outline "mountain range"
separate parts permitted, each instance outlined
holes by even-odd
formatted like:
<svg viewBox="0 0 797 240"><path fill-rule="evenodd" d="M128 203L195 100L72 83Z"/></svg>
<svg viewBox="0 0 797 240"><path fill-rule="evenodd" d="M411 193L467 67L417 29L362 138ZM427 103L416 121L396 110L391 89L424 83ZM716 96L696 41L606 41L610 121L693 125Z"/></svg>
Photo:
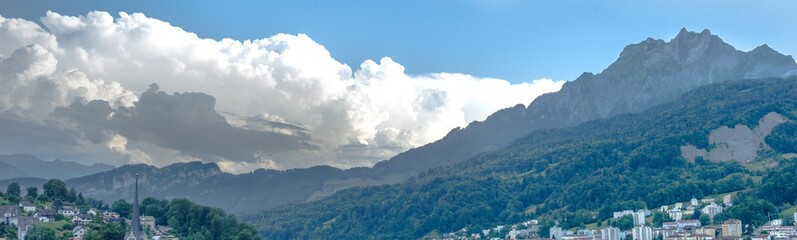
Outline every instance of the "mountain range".
<svg viewBox="0 0 797 240"><path fill-rule="evenodd" d="M745 79L707 85L688 92L677 99L642 112L591 121L572 127L538 130L512 142L499 150L479 154L461 163L432 169L399 184L347 189L319 201L282 206L258 213L244 215L244 220L256 225L267 239L404 239L439 238L444 233L463 232L470 234L499 225L516 224L529 219L538 219L542 225L539 229L546 230L554 224L568 229L612 218L612 212L628 209L657 209L661 206L712 196L732 194L739 200L723 211L726 217L739 219L754 226L762 226L772 214L780 214L776 206L786 209L797 199L797 177L793 174L797 167L792 145L797 139L797 77L786 78ZM724 143L714 135L730 128L738 129L755 129L766 141L749 143L761 148L753 161L731 157L722 159L684 158L679 148L688 145L715 150Z"/></svg>
<svg viewBox="0 0 797 240"><path fill-rule="evenodd" d="M518 138L538 129L546 129L573 126L587 121L611 117L619 114L639 112L662 103L668 102L697 87L720 82L749 78L780 77L797 73L797 65L791 57L783 55L765 45L760 46L748 52L739 51L707 30L697 33L681 29L677 36L668 42L649 38L639 43L626 46L616 61L599 74L585 73L573 81L567 82L560 91L541 96L526 107L520 105L496 112L482 122L475 122L462 129L455 129L438 141L408 151L376 165L374 169L382 173L415 172L463 161L479 153L497 149Z"/></svg>
<svg viewBox="0 0 797 240"><path fill-rule="evenodd" d="M526 107L521 104L496 112L483 121L470 123L467 127L452 130L442 139L397 155L370 168L356 168L344 170L323 166L311 168L280 171L272 170L260 170L243 174L224 173L214 163L179 163L160 168L146 165L129 165L80 177L56 175L68 179L67 183L86 195L107 201L114 201L121 197L130 197L129 189L137 172L141 175L142 195L163 198L187 197L201 204L222 208L232 212L246 212L272 208L288 204L322 199L340 190L354 187L398 183L431 169L459 164L481 153L498 150L515 140L539 130L576 126L583 123L630 113L637 113L676 99L689 91L706 85L734 80L786 76L797 73L797 65L791 57L779 53L764 44L748 52L737 50L707 30L697 33L683 29L670 41L650 39L625 47L615 62L599 74L585 73L576 79L565 84L559 92L546 94L536 99ZM7 176L31 176L18 167L2 169Z"/></svg>
<svg viewBox="0 0 797 240"><path fill-rule="evenodd" d="M188 198L196 202L200 202L207 206L218 207L235 213L270 208L283 204L302 202L317 189L317 182L326 180L341 174L343 170L324 166L309 168L283 171L269 170L259 170L245 174L233 174L222 172L216 164L212 163L188 162L190 163L178 163L160 168L143 164L123 166L112 170L91 175L72 179L65 181L68 185L74 187L84 194L108 202L114 201L120 198L132 198L131 190L135 181L135 175L139 173L139 187L141 196L157 196L165 198Z"/></svg>
<svg viewBox="0 0 797 240"><path fill-rule="evenodd" d="M95 164L88 166L73 162L65 161L58 159L50 161L46 161L30 155L0 155L0 180L19 178L36 178L49 179L54 178L63 179L67 179L84 176L113 169L114 166L103 164Z"/></svg>

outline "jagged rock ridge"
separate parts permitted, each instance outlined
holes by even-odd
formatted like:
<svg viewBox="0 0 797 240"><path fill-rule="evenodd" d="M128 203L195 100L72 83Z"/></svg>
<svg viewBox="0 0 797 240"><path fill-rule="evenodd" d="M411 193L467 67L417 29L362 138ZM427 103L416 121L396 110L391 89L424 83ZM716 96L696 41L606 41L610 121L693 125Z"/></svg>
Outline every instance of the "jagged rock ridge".
<svg viewBox="0 0 797 240"><path fill-rule="evenodd" d="M620 114L640 112L656 105L673 100L684 93L697 87L713 83L742 79L786 76L794 73L797 67L793 58L779 53L764 44L747 53L738 50L707 30L697 33L681 29L677 36L669 41L648 38L642 42L625 47L615 62L599 74L585 73L573 81L566 83L559 92L546 94L536 99L527 107L520 105L498 111L482 122L475 122L463 129L455 129L442 139L398 155L390 160L379 163L374 168L383 173L416 172L435 167L459 162L484 151L494 150L534 130L573 126L591 120L606 118Z"/></svg>

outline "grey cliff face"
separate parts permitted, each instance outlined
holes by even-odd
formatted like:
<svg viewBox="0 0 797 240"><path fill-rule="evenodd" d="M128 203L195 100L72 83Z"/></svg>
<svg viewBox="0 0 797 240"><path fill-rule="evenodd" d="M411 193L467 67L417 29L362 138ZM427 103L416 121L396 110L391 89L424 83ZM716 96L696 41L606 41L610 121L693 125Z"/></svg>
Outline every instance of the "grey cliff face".
<svg viewBox="0 0 797 240"><path fill-rule="evenodd" d="M434 167L463 161L480 152L496 149L534 130L572 126L588 121L615 116L619 114L639 112L656 105L670 101L692 89L712 83L751 78L782 77L796 72L797 66L793 58L779 53L765 45L748 52L738 50L707 30L697 33L682 29L676 37L669 41L650 39L625 47L615 62L599 74L585 73L573 81L566 83L559 92L547 94L539 97L526 108L519 106L498 111L482 122L475 122L463 129L457 129L441 140L406 152L375 166L385 172L410 171L417 172Z"/></svg>
<svg viewBox="0 0 797 240"><path fill-rule="evenodd" d="M299 169L282 171L270 170L258 170L250 173L240 174L231 174L222 172L216 164L212 163L188 162L189 163L177 163L160 168L143 164L127 165L104 172L65 181L68 185L89 196L111 203L120 198L131 199L132 195L131 189L135 183L135 175L139 174L139 186L141 198L152 197L168 199L177 198L188 198L195 202L205 205L221 208L234 213L266 209L285 204L303 202L314 192L319 190L319 184L341 175L343 170L322 166L305 169Z"/></svg>
<svg viewBox="0 0 797 240"><path fill-rule="evenodd" d="M541 116L548 112L549 116L536 121L530 119L533 123L555 127L570 126L591 120L610 117L618 114L638 112L674 99L689 90L712 83L749 78L780 77L797 68L793 59L789 56L781 55L765 45L748 52L739 51L706 30L700 33L689 32L684 29L668 43L661 40L648 39L640 43L627 46L616 61L599 75L585 74L574 81L568 83L557 93L542 97L529 108L530 116Z"/></svg>

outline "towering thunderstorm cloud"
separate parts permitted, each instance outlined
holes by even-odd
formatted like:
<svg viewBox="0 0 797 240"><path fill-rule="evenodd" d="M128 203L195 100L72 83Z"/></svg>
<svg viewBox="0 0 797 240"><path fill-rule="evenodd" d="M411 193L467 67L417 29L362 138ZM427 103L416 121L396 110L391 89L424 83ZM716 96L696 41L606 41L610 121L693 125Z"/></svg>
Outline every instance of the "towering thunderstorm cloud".
<svg viewBox="0 0 797 240"><path fill-rule="evenodd" d="M528 104L539 95L559 90L564 82L544 79L515 84L499 79L481 78L458 73L406 74L403 66L386 57L378 61L366 60L356 70L335 60L325 48L305 35L279 34L258 40L205 39L170 24L138 13L132 14L120 13L118 19L105 12L92 12L84 16L64 16L49 11L41 20L42 26L29 20L0 18L0 146L2 153L28 153L45 157L56 157L85 162L108 162L117 164L141 162L162 165L178 161L199 160L216 162L227 171L238 172L261 167L283 169L324 164L339 167L367 166L413 147L439 139L451 129L485 117L494 111L520 103Z"/></svg>

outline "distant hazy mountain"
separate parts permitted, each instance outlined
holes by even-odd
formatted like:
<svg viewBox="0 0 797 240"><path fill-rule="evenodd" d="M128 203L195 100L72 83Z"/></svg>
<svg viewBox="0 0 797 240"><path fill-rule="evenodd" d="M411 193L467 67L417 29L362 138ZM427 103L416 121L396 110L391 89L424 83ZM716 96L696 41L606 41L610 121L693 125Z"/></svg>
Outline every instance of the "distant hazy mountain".
<svg viewBox="0 0 797 240"><path fill-rule="evenodd" d="M475 122L463 129L456 129L440 140L400 154L375 166L376 170L383 173L414 172L462 161L478 153L496 149L534 130L573 126L587 121L609 117L624 113L640 112L656 105L673 100L691 89L708 84L747 78L782 77L797 70L797 65L792 57L780 54L766 45L762 45L748 52L739 51L707 30L697 33L682 29L676 37L668 42L649 38L642 42L625 47L616 61L599 74L585 73L575 80L565 84L560 91L540 96L527 107L520 105L498 111L482 122Z"/></svg>
<svg viewBox="0 0 797 240"><path fill-rule="evenodd" d="M34 186L39 188L41 194L42 189L41 186L46 183L48 179L39 178L25 177L18 177L16 178L11 178L0 180L0 189L1 189L5 190L8 185L12 183L16 183L20 185L21 189L25 189L31 186Z"/></svg>
<svg viewBox="0 0 797 240"><path fill-rule="evenodd" d="M110 203L121 198L132 199L134 179L135 174L139 174L139 185L142 197L151 196L161 198L188 198L195 202L210 206L217 207L233 212L241 212L258 209L265 209L288 203L295 203L304 201L314 192L320 190L319 182L324 182L335 177L339 177L345 171L330 167L318 167L284 171L260 170L245 174L236 175L222 172L216 164L210 163L191 162L174 164L161 168L142 164L136 165L127 165L108 171L65 181L68 185L87 195Z"/></svg>
<svg viewBox="0 0 797 240"><path fill-rule="evenodd" d="M114 168L113 166L104 164L96 164L88 166L72 162L63 161L58 159L51 161L45 161L30 155L0 155L0 180L14 178L29 177L47 179L57 178L60 179L68 179L87 175L109 170ZM6 168L6 165L11 167Z"/></svg>
<svg viewBox="0 0 797 240"><path fill-rule="evenodd" d="M28 175L24 172L18 169L12 165L6 163L0 162L0 180L4 179L28 177Z"/></svg>

